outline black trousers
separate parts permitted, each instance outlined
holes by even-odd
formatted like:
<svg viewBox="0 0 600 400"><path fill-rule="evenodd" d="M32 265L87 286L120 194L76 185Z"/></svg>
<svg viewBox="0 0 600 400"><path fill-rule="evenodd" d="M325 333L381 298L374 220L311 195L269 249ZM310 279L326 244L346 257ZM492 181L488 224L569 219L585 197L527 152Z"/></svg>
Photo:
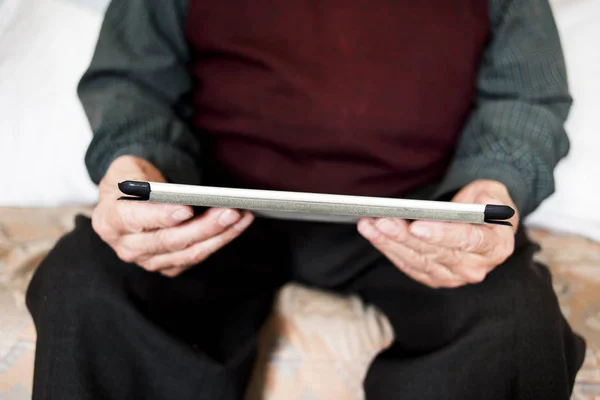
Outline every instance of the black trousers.
<svg viewBox="0 0 600 400"><path fill-rule="evenodd" d="M364 383L368 399L545 399L568 399L586 349L583 340L572 332L560 312L547 268L532 261L536 248L520 229L515 254L480 284L454 289L431 290L405 277L355 233L355 227L343 232L323 226L330 240L351 244L336 247L303 240L303 234L287 235L273 222L259 220L232 244L178 278L171 279L145 272L139 267L121 262L93 231L89 220L79 216L74 231L62 238L37 271L28 290L27 302L38 332L33 399L242 399L252 366L259 329L269 313L276 289L291 279L337 291L358 293L364 300L377 306L387 315L395 331L396 342L375 360ZM338 260L346 260L352 274L323 269L334 251Z"/></svg>

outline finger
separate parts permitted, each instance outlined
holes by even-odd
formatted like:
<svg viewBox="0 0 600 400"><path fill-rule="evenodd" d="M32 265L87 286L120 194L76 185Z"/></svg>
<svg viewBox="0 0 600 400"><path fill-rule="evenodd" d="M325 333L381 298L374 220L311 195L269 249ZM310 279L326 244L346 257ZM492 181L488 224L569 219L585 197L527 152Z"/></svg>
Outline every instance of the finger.
<svg viewBox="0 0 600 400"><path fill-rule="evenodd" d="M403 245L398 247L411 257L424 259L420 263L423 267L427 267L427 260L447 268L452 271L454 267L462 264L466 262L468 258L473 258L472 254L455 249L428 243L416 237L409 232L409 226L406 221L393 219L380 219L375 222L375 227L386 236ZM483 257L477 256L483 262Z"/></svg>
<svg viewBox="0 0 600 400"><path fill-rule="evenodd" d="M442 265L443 265L452 271L457 266L465 263L468 257L473 257L472 253L467 253L457 249L442 246L434 244L428 243L410 234L409 237L405 242L405 246ZM478 254L477 257L482 258Z"/></svg>
<svg viewBox="0 0 600 400"><path fill-rule="evenodd" d="M514 236L510 229L508 229L485 236L483 240L492 245L488 246L482 246L478 248L474 244L454 247L445 247L450 245L441 241L437 244L432 244L418 238L408 239L404 244L424 254L452 271L454 275L459 277L469 283L478 283L482 282L491 270L502 263L511 255L514 248Z"/></svg>
<svg viewBox="0 0 600 400"><path fill-rule="evenodd" d="M512 253L514 249L514 234L510 227L436 222L417 221L412 224L409 229L412 234L425 242L452 249L465 253L478 256L474 261L474 265L482 265L485 267L494 267L505 261ZM427 232L424 233L423 227Z"/></svg>
<svg viewBox="0 0 600 400"><path fill-rule="evenodd" d="M468 244L469 240L467 231L471 228L470 224L437 223L442 227L439 240L435 236L428 242L424 239L419 238L411 232L415 223L409 225L407 221L399 219L389 218L380 218L382 219L373 220L375 228L379 231L374 237L381 233L391 238L400 243L404 243L417 250L425 254L433 254L446 261L443 264L452 265L459 263L461 254L470 254L460 246L462 240L467 242L463 247L468 248ZM457 237L462 238L461 241L454 240L456 247L452 247L452 240ZM448 230L454 232L454 236L448 233Z"/></svg>
<svg viewBox="0 0 600 400"><path fill-rule="evenodd" d="M438 288L439 284L433 280L433 278L428 274L424 272L410 268L407 262L393 253L384 253L384 250L378 248L392 263L396 267L402 272L408 276L412 279L429 287L434 288Z"/></svg>
<svg viewBox="0 0 600 400"><path fill-rule="evenodd" d="M359 222L359 231L366 236L370 240L372 244L394 263L401 270L420 282L432 287L456 287L465 284L466 282L453 274L449 269L409 247L395 239L380 231L376 226L389 225L379 221L376 223L370 220L364 220ZM398 233L402 228L402 224L399 223L400 227L396 227L396 231L392 236L398 237Z"/></svg>
<svg viewBox="0 0 600 400"><path fill-rule="evenodd" d="M452 288L465 285L467 282L459 276L454 274L446 267L424 257L420 254L402 244L393 243L388 247L384 244L378 247L399 269L414 279L433 288L442 288L440 287Z"/></svg>
<svg viewBox="0 0 600 400"><path fill-rule="evenodd" d="M388 237L398 242L403 242L410 238L409 228L409 223L405 220L394 218L382 218L373 221L375 227L382 233Z"/></svg>
<svg viewBox="0 0 600 400"><path fill-rule="evenodd" d="M229 209L213 208L204 213L185 222L179 225L167 228L126 235L120 239L120 245L128 249L141 255L153 255L165 253L170 253L185 249L194 243L208 239L221 233L239 221L242 217L241 213L237 210Z"/></svg>
<svg viewBox="0 0 600 400"><path fill-rule="evenodd" d="M167 277L172 278L178 276L184 272L189 268L187 267L174 267L170 268L167 268L159 271L159 273Z"/></svg>
<svg viewBox="0 0 600 400"><path fill-rule="evenodd" d="M415 253L420 255L447 269L452 272L457 279L470 283L479 283L483 281L488 273L494 265L488 258L476 253L469 253L456 249L435 245L425 242L414 236L409 234L407 239L403 243L404 246Z"/></svg>
<svg viewBox="0 0 600 400"><path fill-rule="evenodd" d="M408 228L408 224L405 220L394 218L386 218L376 219L364 218L359 221L357 227L360 234L370 241L377 240L382 234L392 238L396 241L401 242L407 239L409 234Z"/></svg>
<svg viewBox="0 0 600 400"><path fill-rule="evenodd" d="M403 244L409 248L424 255L425 256L444 265L449 266L455 265L461 262L461 258L468 254L456 249L425 242L410 233L409 225L406 221L391 219L380 219L375 222L375 227L382 233L393 240Z"/></svg>
<svg viewBox="0 0 600 400"><path fill-rule="evenodd" d="M457 279L460 284L467 283L479 283L483 281L491 269L506 259L507 255L502 249L511 248L509 244L503 244L499 241L492 254L483 255L476 253L470 253L459 249L428 243L410 234L406 221L395 219L380 219L373 224L377 229L376 237L381 233L404 245L405 249L400 246L394 250L404 253L398 255L415 268L433 273L435 279L441 279L444 283L448 277L448 273L442 267L450 271L452 275L450 279ZM433 261L429 264L426 260Z"/></svg>
<svg viewBox="0 0 600 400"><path fill-rule="evenodd" d="M451 202L467 203L490 204L503 204L508 200L510 200L510 195L505 185L497 181L485 180L479 180L468 185L456 193Z"/></svg>
<svg viewBox="0 0 600 400"><path fill-rule="evenodd" d="M437 262L434 257L428 256L404 244L393 244L389 246L388 251L392 253L397 257L404 260L410 269L421 271L431 276L433 280L439 282L445 286L454 280L463 281L461 277L453 273L453 271L448 267Z"/></svg>
<svg viewBox="0 0 600 400"><path fill-rule="evenodd" d="M485 225L463 223L428 221L415 221L410 225L409 230L411 234L428 243L460 250L464 252L484 254L490 252L497 244L497 232L489 226Z"/></svg>
<svg viewBox="0 0 600 400"><path fill-rule="evenodd" d="M480 226L485 228L495 236L495 240L490 240L490 245L486 251L480 253L486 253L486 255L495 266L504 261L511 255L514 249L514 244L515 234L519 225L519 216L518 211L508 195L506 194L508 200L503 202L498 198L485 194L480 194L476 197L475 202L485 204L492 204L499 205L506 204L515 209L515 214L509 221L513 226L509 226L494 224L484 225ZM507 193L506 189L504 188L505 193Z"/></svg>
<svg viewBox="0 0 600 400"><path fill-rule="evenodd" d="M123 200L115 202L109 216L111 224L118 232L125 233L137 233L148 230L167 228L181 223L189 219L193 216L193 211L191 207L182 205L151 203L144 203L132 201Z"/></svg>
<svg viewBox="0 0 600 400"><path fill-rule="evenodd" d="M514 248L514 236L510 230L501 231L494 239L489 239L494 245L490 247L487 253L483 252L478 253L465 251L457 248L451 248L438 245L432 245L417 238L407 240L406 245L416 249L432 258L440 264L445 266L462 279L473 284L482 282L490 271L505 261L511 255ZM432 246L438 250L435 250L428 246Z"/></svg>
<svg viewBox="0 0 600 400"><path fill-rule="evenodd" d="M250 225L254 218L251 213L247 213L237 224L223 232L206 240L198 242L182 250L168 254L159 254L139 263L140 266L149 271L156 271L171 267L185 268L199 263L203 261L215 252L229 243L238 236Z"/></svg>

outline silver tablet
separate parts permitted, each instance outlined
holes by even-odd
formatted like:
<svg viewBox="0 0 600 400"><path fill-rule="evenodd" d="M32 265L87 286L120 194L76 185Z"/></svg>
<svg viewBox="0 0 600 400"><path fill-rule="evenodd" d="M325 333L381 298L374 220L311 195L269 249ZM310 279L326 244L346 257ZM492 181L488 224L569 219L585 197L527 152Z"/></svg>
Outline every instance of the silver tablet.
<svg viewBox="0 0 600 400"><path fill-rule="evenodd" d="M214 187L138 181L124 181L119 184L120 191L126 195L123 199L163 203L183 204L200 207L222 207L249 210L258 217L298 220L344 223L354 223L363 217L393 217L412 220L433 220L482 224L486 223L509 224L506 220L510 219L515 212L511 207L503 205L470 204L435 201L429 201L374 197L246 189Z"/></svg>

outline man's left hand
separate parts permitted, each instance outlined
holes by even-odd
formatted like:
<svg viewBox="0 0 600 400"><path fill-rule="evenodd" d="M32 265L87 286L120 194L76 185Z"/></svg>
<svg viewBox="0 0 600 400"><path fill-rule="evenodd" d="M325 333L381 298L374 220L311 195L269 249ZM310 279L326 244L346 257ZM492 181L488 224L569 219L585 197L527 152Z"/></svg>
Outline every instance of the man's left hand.
<svg viewBox="0 0 600 400"><path fill-rule="evenodd" d="M433 288L451 288L482 282L489 272L506 260L514 251L514 235L519 223L518 211L510 221L514 227L490 224L473 224L430 221L417 221L410 224L404 220L392 218L372 219L362 219L358 225L359 232L390 260L396 267L416 281ZM452 200L453 202L508 205L516 209L506 187L500 182L489 180L478 180L462 188Z"/></svg>

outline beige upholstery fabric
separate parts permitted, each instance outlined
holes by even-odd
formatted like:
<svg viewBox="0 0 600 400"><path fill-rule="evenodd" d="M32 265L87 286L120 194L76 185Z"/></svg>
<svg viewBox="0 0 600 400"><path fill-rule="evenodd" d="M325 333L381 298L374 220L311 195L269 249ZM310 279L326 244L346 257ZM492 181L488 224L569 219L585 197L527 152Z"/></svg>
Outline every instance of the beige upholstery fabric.
<svg viewBox="0 0 600 400"><path fill-rule="evenodd" d="M284 400L364 399L361 384L369 364L376 354L390 344L393 334L387 319L375 309L365 305L355 297L345 298L295 285L288 285L280 291L272 316L264 328L261 348L248 398L252 399ZM89 210L75 207L56 209L18 209L0 208L0 400L21 400L30 398L35 337L35 331L24 305L24 291L35 268L60 235L71 227L74 214ZM559 236L535 230L532 235L545 249L538 257L551 267L562 308L576 330L587 338L589 347L585 365L579 375L574 399L581 400L600 399L600 244L577 237Z"/></svg>
<svg viewBox="0 0 600 400"><path fill-rule="evenodd" d="M296 285L288 285L281 290L276 301L273 315L265 326L260 354L256 366L254 380L249 392L251 399L364 399L361 386L368 366L374 357L393 341L393 331L387 319L376 309L365 305L356 297L342 297Z"/></svg>

